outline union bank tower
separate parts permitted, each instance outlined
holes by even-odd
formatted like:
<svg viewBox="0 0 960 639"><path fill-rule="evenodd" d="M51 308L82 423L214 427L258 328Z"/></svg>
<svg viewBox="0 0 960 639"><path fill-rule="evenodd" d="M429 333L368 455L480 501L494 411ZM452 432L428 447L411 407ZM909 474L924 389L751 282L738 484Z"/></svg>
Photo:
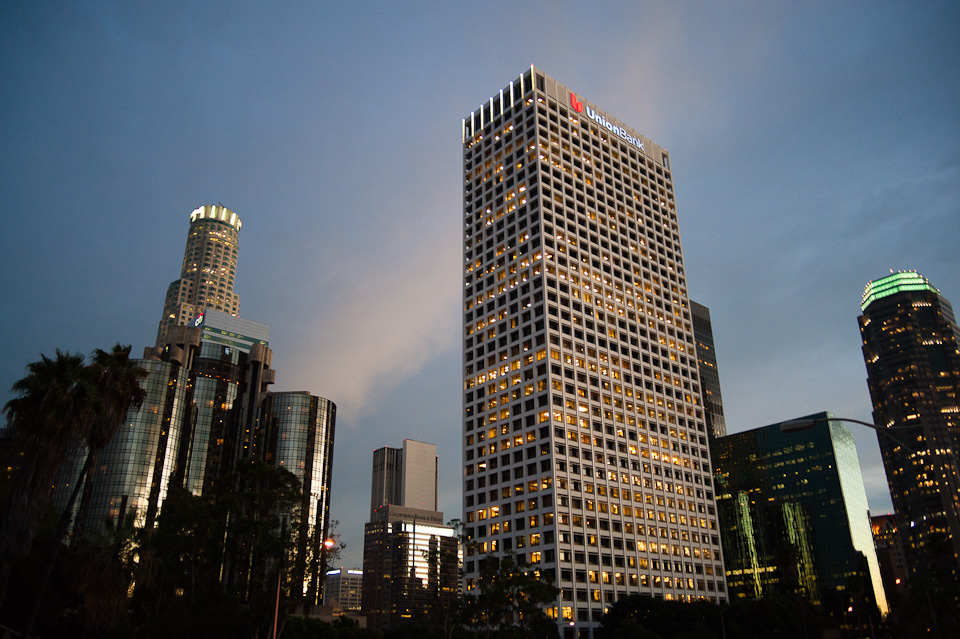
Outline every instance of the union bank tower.
<svg viewBox="0 0 960 639"><path fill-rule="evenodd" d="M463 523L472 542L464 552L466 591L477 588L483 558L513 555L554 580L561 594L546 610L565 636L592 637L606 608L622 596L640 593L671 600L727 602L724 573L690 305L682 256L669 153L575 92L532 66L463 119L464 320L463 325Z"/></svg>

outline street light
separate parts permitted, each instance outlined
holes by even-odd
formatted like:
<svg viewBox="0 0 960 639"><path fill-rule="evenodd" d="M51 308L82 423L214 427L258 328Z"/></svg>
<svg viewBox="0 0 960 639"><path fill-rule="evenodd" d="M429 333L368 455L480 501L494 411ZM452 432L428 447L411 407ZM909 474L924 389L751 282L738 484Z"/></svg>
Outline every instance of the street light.
<svg viewBox="0 0 960 639"><path fill-rule="evenodd" d="M905 449L910 450L912 449L888 431L893 430L909 430L917 427L911 425L905 426L882 427L873 423L855 419L830 416L831 417L807 417L787 421L780 424L779 429L781 433L790 433L802 431L813 428L817 423L833 421L855 423L869 428L884 434Z"/></svg>

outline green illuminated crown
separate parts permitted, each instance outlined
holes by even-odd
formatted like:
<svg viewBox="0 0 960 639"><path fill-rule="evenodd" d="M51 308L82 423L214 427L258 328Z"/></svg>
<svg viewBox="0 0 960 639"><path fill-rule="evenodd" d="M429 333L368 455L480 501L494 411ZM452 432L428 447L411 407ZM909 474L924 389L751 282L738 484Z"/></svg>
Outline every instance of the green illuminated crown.
<svg viewBox="0 0 960 639"><path fill-rule="evenodd" d="M901 271L868 283L865 288L862 298L861 309L864 310L874 301L898 293L908 291L930 291L939 295L939 291L926 278L914 271Z"/></svg>

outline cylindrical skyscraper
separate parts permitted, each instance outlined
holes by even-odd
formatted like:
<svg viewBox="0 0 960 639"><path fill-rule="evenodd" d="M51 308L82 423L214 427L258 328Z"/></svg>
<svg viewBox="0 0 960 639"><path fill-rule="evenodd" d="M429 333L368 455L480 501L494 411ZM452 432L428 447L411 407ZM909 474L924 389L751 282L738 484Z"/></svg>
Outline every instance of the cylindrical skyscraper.
<svg viewBox="0 0 960 639"><path fill-rule="evenodd" d="M960 466L956 455L960 444L960 355L958 348L958 328L951 305L927 279L915 272L898 272L869 283L864 290L859 320L875 424L883 428L897 428L892 437L880 432L879 442L910 578L922 589L937 581L943 586L960 583Z"/></svg>
<svg viewBox="0 0 960 639"><path fill-rule="evenodd" d="M165 298L163 315L158 328L157 345L161 346L166 342L169 328L186 325L205 309L213 309L239 316L239 296L233 293L237 262L241 221L235 212L221 205L206 205L197 208L190 214L190 226L182 266L181 277L170 284Z"/></svg>

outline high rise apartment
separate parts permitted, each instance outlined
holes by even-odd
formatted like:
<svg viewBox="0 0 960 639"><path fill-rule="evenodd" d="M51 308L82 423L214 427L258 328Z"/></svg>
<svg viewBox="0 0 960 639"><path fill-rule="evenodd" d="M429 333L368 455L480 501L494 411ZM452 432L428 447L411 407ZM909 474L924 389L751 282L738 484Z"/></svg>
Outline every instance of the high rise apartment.
<svg viewBox="0 0 960 639"><path fill-rule="evenodd" d="M569 635L591 636L607 606L625 594L642 593L675 600L727 600L693 328L682 255L668 152L533 66L463 119L464 274L463 517L466 532L474 541L463 561L467 591L477 586L481 556L513 553L556 581L563 594L547 611Z"/></svg>
<svg viewBox="0 0 960 639"><path fill-rule="evenodd" d="M714 439L711 443L727 572L727 585L732 598L761 598L775 594L792 593L806 598L843 621L848 608L870 600L885 614L887 605L872 534L865 490L852 433L840 422L831 420L830 413L817 414L814 428L801 432L781 433L779 423Z"/></svg>
<svg viewBox="0 0 960 639"><path fill-rule="evenodd" d="M859 320L875 424L891 431L877 433L910 582L917 579L920 588L928 588L930 582L950 583L954 593L960 593L960 464L957 457L960 446L960 363L958 328L951 305L927 279L915 272L897 272L866 284Z"/></svg>
<svg viewBox="0 0 960 639"><path fill-rule="evenodd" d="M221 205L206 205L197 208L190 214L190 225L180 277L169 285L164 304L163 314L159 326L156 344L161 347L168 341L167 333L172 326L183 326L192 321L205 309L218 310L235 316L239 314L239 296L233 293L237 264L241 221L235 212Z"/></svg>
<svg viewBox="0 0 960 639"><path fill-rule="evenodd" d="M726 435L726 430L719 376L710 313L709 308L691 300L691 308L696 345L696 349L702 399L708 432L712 437L721 437Z"/></svg>

